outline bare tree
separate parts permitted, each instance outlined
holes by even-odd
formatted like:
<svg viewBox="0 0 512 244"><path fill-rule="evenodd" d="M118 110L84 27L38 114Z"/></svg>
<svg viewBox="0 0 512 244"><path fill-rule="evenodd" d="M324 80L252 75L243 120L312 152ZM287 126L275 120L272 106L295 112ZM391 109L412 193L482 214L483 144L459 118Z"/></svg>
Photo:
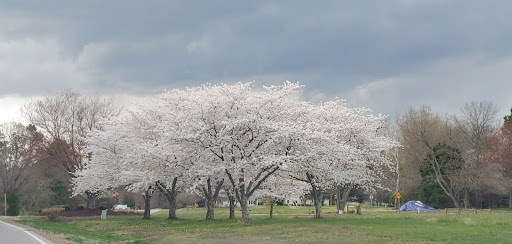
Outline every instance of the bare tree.
<svg viewBox="0 0 512 244"><path fill-rule="evenodd" d="M402 137L402 142L405 150L409 158L407 164L421 164L425 159L434 173L434 181L440 186L443 191L453 202L455 207L459 208L459 204L456 185L457 180L457 176L452 173L444 172L443 165L438 162L439 157L436 153L448 153L444 150L436 150L436 146L440 143L450 142L454 132L453 126L448 119L433 113L428 106L423 106L418 109L410 108L404 115L399 118L399 126ZM418 170L420 165L416 165Z"/></svg>
<svg viewBox="0 0 512 244"><path fill-rule="evenodd" d="M113 99L104 99L97 95L89 96L85 96L73 91L67 90L62 92L50 93L40 100L30 102L23 107L22 112L23 117L31 124L37 127L44 134L44 139L40 145L43 150L61 164L69 173L72 178L75 171L84 168L88 158L92 155L85 151L85 146L84 138L91 129L101 129L101 125L100 121L113 116L117 116L120 112L120 108L115 105ZM94 207L95 198L97 193L90 192L86 192L89 207Z"/></svg>
<svg viewBox="0 0 512 244"><path fill-rule="evenodd" d="M41 138L41 134L38 133L33 126L25 126L19 123L12 122L0 125L0 186L5 196L9 192L14 192L18 195L21 187L25 185L27 178L25 172L27 168L28 168L37 162L36 158L37 152L35 145Z"/></svg>
<svg viewBox="0 0 512 244"><path fill-rule="evenodd" d="M464 208L470 207L469 198L469 193L474 190L478 190L482 180L479 173L479 168L482 163L482 157L488 145L487 139L497 132L498 124L497 116L498 112L498 108L490 102L484 101L474 101L465 104L461 111L461 115L454 118L456 128L458 131L457 135L452 138L455 145L459 148L464 159L464 164L460 172L461 185L463 194L463 199Z"/></svg>
<svg viewBox="0 0 512 244"><path fill-rule="evenodd" d="M504 123L500 131L486 140L488 148L484 152L480 169L480 176L483 180L483 187L489 192L504 194L508 194L509 200L509 208L512 208L512 115L504 116Z"/></svg>

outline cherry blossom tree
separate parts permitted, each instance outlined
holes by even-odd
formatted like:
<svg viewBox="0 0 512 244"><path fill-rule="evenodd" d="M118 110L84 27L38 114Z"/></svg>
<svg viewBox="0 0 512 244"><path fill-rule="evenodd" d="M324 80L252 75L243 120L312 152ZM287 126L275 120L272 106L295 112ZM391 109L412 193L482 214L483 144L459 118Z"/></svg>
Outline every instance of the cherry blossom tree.
<svg viewBox="0 0 512 244"><path fill-rule="evenodd" d="M87 136L86 141L88 144L88 150L92 153L89 157L88 162L83 168L76 171L73 178L71 179L73 187L73 196L79 195L85 192L87 195L96 196L105 191L129 184L128 178L122 175L125 166L123 161L125 157L126 152L130 150L130 145L126 142L129 142L127 133L128 129L126 121L126 117L121 117L117 118L112 118L103 122L106 130L94 130ZM95 207L93 205L88 207Z"/></svg>
<svg viewBox="0 0 512 244"><path fill-rule="evenodd" d="M316 210L316 218L320 218L324 192L342 184L363 186L375 184L382 172L382 167L391 167L390 161L382 153L397 145L397 143L385 135L382 129L385 124L385 117L371 115L367 109L347 108L343 101L339 100L312 106L306 116L302 116L303 122L309 130L294 137L291 141L290 154L296 163L292 171L295 179L307 182L311 187Z"/></svg>
<svg viewBox="0 0 512 244"><path fill-rule="evenodd" d="M140 102L138 109L127 112L118 118L112 118L104 122L103 130L93 130L87 137L88 148L92 153L88 165L77 173L77 177L74 181L74 192L78 194L81 190L98 192L123 186L129 191L142 194L145 202L145 219L150 218L150 200L155 189L160 190L166 197L169 202L169 219L176 219L176 192L180 186L178 178L183 176L183 172L186 168L187 163L177 146L163 141L165 134L158 125L161 123L161 112L170 112L154 109L155 101L152 99Z"/></svg>
<svg viewBox="0 0 512 244"><path fill-rule="evenodd" d="M214 204L224 185L228 184L242 210L242 222L251 221L247 200L259 190L259 195L271 195L277 192L300 190L305 187L288 188L290 182L281 177L271 177L279 170L294 178L308 183L314 192L318 218L321 213L321 193L330 187L343 183L364 184L376 180L380 167L389 164L382 152L396 144L381 132L384 120L382 116L371 116L368 110L347 108L341 100L314 105L299 100L300 84L287 82L281 86L270 86L258 91L254 90L252 83L239 83L232 85L206 85L194 88L170 90L146 101L139 109L91 134L89 143L95 148L87 171L110 162L118 165L104 168L110 169L122 178L106 185L122 184L132 191L144 192L149 199L148 191L155 187L168 194L170 200L174 195L179 176L182 183L200 191L206 198L207 220L214 219ZM121 150L114 153L112 148Z"/></svg>
<svg viewBox="0 0 512 244"><path fill-rule="evenodd" d="M166 121L161 125L168 129L172 127L168 142L177 142L182 145L182 150L188 150L197 155L198 159L190 169L190 175L196 176L204 187L200 187L208 200L212 207L226 179L231 184L236 197L242 208L242 221L250 221L247 200L261 184L282 165L283 161L277 158L281 156L278 151L277 144L286 133L293 133L293 130L282 128L292 127L293 121L289 116L289 110L297 100L296 93L301 87L297 84L287 82L284 86L268 87L259 92L253 91L252 83L240 83L233 85L206 85L201 87L182 90L172 90L160 95L167 107L175 107L175 113L167 114Z"/></svg>

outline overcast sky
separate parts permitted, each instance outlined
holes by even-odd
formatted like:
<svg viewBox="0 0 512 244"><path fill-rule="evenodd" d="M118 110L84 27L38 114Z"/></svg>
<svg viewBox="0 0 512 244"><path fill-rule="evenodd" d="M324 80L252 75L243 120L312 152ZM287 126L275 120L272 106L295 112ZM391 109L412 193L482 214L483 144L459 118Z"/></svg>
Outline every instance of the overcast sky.
<svg viewBox="0 0 512 244"><path fill-rule="evenodd" d="M475 100L488 100L500 107L500 116L507 115L512 104L512 1L407 1L304 1L300 0L276 1L35 1L3 0L0 4L0 118L0 122L18 118L20 105L50 91L72 89L85 94L94 93L126 99L132 96L145 96L159 93L164 89L195 86L204 83L226 83L256 81L256 86L282 83L287 80L298 81L304 85L304 99L314 102L345 98L350 106L371 108L374 112L395 116L410 106L429 105L435 112L456 114L465 103Z"/></svg>

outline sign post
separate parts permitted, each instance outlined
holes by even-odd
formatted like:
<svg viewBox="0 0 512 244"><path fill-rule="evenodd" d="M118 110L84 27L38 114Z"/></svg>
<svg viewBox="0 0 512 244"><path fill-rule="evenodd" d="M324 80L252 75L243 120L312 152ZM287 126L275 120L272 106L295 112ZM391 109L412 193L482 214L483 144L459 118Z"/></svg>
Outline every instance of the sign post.
<svg viewBox="0 0 512 244"><path fill-rule="evenodd" d="M401 195L398 191L396 194L396 196L398 200L398 202L397 200L398 204L397 208L401 208L400 207L401 200L400 202Z"/></svg>

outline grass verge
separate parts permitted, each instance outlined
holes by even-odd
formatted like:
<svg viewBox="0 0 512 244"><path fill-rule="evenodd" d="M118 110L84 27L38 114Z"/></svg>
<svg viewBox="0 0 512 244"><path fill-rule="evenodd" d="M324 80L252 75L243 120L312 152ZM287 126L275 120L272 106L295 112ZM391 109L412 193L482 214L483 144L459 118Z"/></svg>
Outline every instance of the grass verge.
<svg viewBox="0 0 512 244"><path fill-rule="evenodd" d="M140 216L108 216L106 220L96 220L49 222L44 218L36 217L23 217L21 223L43 230L68 236L68 240L78 243L239 243L405 243L508 243L512 238L512 212L503 210L493 210L492 214L479 214L475 215L468 213L458 216L454 214L445 215L444 211L432 213L398 213L382 208L363 208L363 215L337 215L334 207L324 207L325 218L315 220L310 213L313 207L276 207L273 220L268 217L269 206L251 207L252 222L244 224L228 219L228 209L215 209L216 221L204 221L205 209L181 209L177 212L179 220L168 220L166 211L155 213L150 220L142 220Z"/></svg>

